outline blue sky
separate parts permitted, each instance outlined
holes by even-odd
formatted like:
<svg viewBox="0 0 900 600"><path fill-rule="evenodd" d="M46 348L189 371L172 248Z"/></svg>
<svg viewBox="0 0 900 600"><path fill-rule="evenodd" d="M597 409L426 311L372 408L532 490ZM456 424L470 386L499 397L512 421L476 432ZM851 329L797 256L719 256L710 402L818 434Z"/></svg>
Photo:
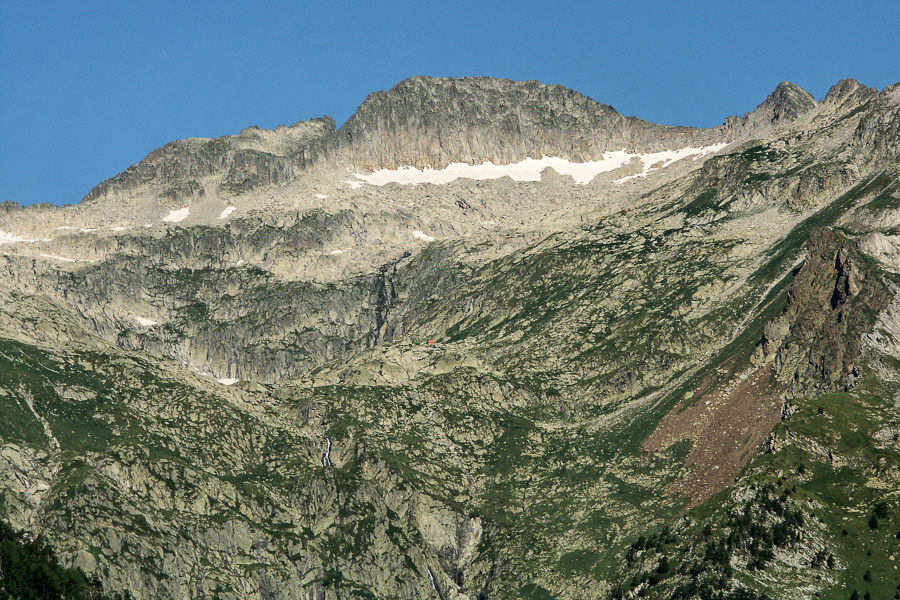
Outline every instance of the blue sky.
<svg viewBox="0 0 900 600"><path fill-rule="evenodd" d="M694 2L599 1L513 2L218 2L25 2L6 0L0 4L0 199L26 204L44 201L58 204L78 202L94 185L139 161L153 149L177 138L230 135L249 125L270 128L328 114L341 124L367 96L412 75L459 76L485 75L563 84L625 113L665 124L710 126L754 108L781 80L793 81L821 99L831 84L846 76L879 88L900 81L900 3L896 1Z"/></svg>

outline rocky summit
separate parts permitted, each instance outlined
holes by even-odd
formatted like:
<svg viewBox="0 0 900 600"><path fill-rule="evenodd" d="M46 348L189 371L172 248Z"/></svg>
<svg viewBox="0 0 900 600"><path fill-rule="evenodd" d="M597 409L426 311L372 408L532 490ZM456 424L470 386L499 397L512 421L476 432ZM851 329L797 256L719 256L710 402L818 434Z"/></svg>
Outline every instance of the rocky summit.
<svg viewBox="0 0 900 600"><path fill-rule="evenodd" d="M340 129L329 116L268 130L251 127L229 137L173 141L95 188L75 206L0 204L0 517L13 528L48 540L64 566L78 568L107 590L140 599L434 599L441 600L648 598L764 599L899 597L900 541L900 83L880 91L844 79L820 101L790 82L781 84L753 110L710 129L662 126L628 116L565 87L485 78L443 79L416 77L371 95Z"/></svg>

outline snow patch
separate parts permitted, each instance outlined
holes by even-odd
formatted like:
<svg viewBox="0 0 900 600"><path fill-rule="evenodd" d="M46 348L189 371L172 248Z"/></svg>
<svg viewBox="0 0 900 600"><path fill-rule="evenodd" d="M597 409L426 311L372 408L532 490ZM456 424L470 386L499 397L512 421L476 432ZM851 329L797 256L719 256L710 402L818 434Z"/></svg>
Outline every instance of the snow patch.
<svg viewBox="0 0 900 600"><path fill-rule="evenodd" d="M0 230L0 245L5 244L10 244L23 242L24 243L47 242L53 241L52 238L38 238L32 239L20 237L8 232Z"/></svg>
<svg viewBox="0 0 900 600"><path fill-rule="evenodd" d="M168 215L161 219L165 222L179 222L183 220L188 217L189 213L189 207L185 207L180 209L170 211Z"/></svg>
<svg viewBox="0 0 900 600"><path fill-rule="evenodd" d="M318 193L314 196L318 199L326 199L329 197L325 194Z"/></svg>
<svg viewBox="0 0 900 600"><path fill-rule="evenodd" d="M426 242L431 242L435 240L435 238L430 236L419 230L415 230L412 235L417 238L422 240Z"/></svg>
<svg viewBox="0 0 900 600"><path fill-rule="evenodd" d="M218 382L224 385L229 386L234 384L240 381L239 379L233 378L224 378L222 379L217 379Z"/></svg>
<svg viewBox="0 0 900 600"><path fill-rule="evenodd" d="M147 318L135 316L133 318L142 326L147 327L154 326L158 324L156 321Z"/></svg>
<svg viewBox="0 0 900 600"><path fill-rule="evenodd" d="M111 231L115 232L119 232L124 231L129 229L129 227L120 226L118 227L114 227L110 229Z"/></svg>
<svg viewBox="0 0 900 600"><path fill-rule="evenodd" d="M7 232L0 230L0 244L8 244L21 242L28 241L24 239Z"/></svg>
<svg viewBox="0 0 900 600"><path fill-rule="evenodd" d="M730 144L727 143L721 143L715 145L695 148L689 147L676 150L665 151L640 155L636 155L641 161L643 165L643 169L641 173L628 176L615 180L615 183L621 184L634 179L647 176L651 172L668 166L680 160L691 157L695 160L716 152L724 148Z"/></svg>
<svg viewBox="0 0 900 600"><path fill-rule="evenodd" d="M237 209L233 206L227 206L221 213L217 219L221 220L226 218L236 210Z"/></svg>
<svg viewBox="0 0 900 600"><path fill-rule="evenodd" d="M563 175L569 175L579 184L586 184L599 174L616 170L636 159L643 164L643 173L618 180L617 184L639 176L645 176L651 171L687 157L699 158L722 149L729 144L722 143L711 146L695 148L691 147L675 150L644 154L630 153L623 150L605 152L601 160L576 163L562 158L545 156L540 159L527 158L517 163L497 165L491 162L485 162L479 165L471 165L464 163L453 163L442 169L432 169L428 167L423 170L405 165L397 169L380 169L368 175L353 173L359 181L344 181L356 189L364 183L380 186L395 183L410 185L427 183L439 185L463 178L478 180L498 179L507 176L516 181L540 181L542 172L548 167Z"/></svg>
<svg viewBox="0 0 900 600"><path fill-rule="evenodd" d="M73 230L78 228L71 226L60 226L55 228L57 229L55 230Z"/></svg>
<svg viewBox="0 0 900 600"><path fill-rule="evenodd" d="M339 255L349 251L353 249L352 247L347 247L349 248L331 250L330 253L332 255Z"/></svg>
<svg viewBox="0 0 900 600"><path fill-rule="evenodd" d="M42 253L40 256L46 258L64 261L65 262L74 263L78 261L75 259L64 257L47 254Z"/></svg>
<svg viewBox="0 0 900 600"><path fill-rule="evenodd" d="M96 260L88 259L76 259L43 253L39 256L46 258L72 263L83 262L96 262Z"/></svg>

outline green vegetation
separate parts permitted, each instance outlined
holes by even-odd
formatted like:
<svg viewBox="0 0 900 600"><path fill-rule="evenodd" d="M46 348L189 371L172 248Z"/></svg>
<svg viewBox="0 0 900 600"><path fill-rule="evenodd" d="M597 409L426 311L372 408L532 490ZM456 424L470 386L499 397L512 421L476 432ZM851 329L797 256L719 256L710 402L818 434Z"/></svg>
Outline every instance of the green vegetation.
<svg viewBox="0 0 900 600"><path fill-rule="evenodd" d="M129 593L104 594L102 586L96 578L87 576L81 569L62 567L54 551L41 534L34 538L13 528L5 520L0 520L0 600L127 600L131 598Z"/></svg>
<svg viewBox="0 0 900 600"><path fill-rule="evenodd" d="M621 598L627 590L637 590L640 595L648 595L652 588L661 587L659 593L676 600L692 598L707 598L711 600L730 600L734 598L769 598L764 591L755 592L736 576L735 567L739 566L748 572L765 570L774 558L774 550L795 547L799 544L806 519L802 510L789 500L786 494L779 494L773 484L753 491L753 496L744 503L731 509L727 514L722 534L716 535L708 520L701 531L697 526L682 526L673 532L667 528L660 534L653 534L649 538L639 537L624 557L627 566L639 566L625 587L621 585L613 591L613 598ZM689 538L700 537L696 542L679 543L682 536ZM692 549L702 548L702 554Z"/></svg>
<svg viewBox="0 0 900 600"><path fill-rule="evenodd" d="M872 200L865 205L865 208L874 211L891 211L900 209L900 199L895 194L900 193L900 181L894 179L892 183L888 183ZM877 181L879 185L889 181L889 177L885 175Z"/></svg>
<svg viewBox="0 0 900 600"><path fill-rule="evenodd" d="M741 158L747 161L757 162L764 161L772 161L776 160L780 157L779 153L767 145L755 145L745 149L738 154Z"/></svg>
<svg viewBox="0 0 900 600"><path fill-rule="evenodd" d="M896 499L886 481L890 481L900 462L897 451L870 445L873 434L900 419L892 409L893 392L882 391L883 383L869 377L858 385L859 392L843 392L793 400L793 414L774 430L777 451L761 454L750 463L734 487L739 491L721 495L688 512L689 520L681 521L664 535L640 536L623 558L626 566L619 577L619 595L631 589L653 598L700 598L760 597L772 596L781 589L772 582L780 579L817 588L819 599L845 600L854 589L867 591L874 597L893 597L900 583L896 567L900 552ZM806 568L800 570L783 563L784 554L802 562ZM665 555L671 576L661 577L656 568ZM768 577L755 575L764 570Z"/></svg>

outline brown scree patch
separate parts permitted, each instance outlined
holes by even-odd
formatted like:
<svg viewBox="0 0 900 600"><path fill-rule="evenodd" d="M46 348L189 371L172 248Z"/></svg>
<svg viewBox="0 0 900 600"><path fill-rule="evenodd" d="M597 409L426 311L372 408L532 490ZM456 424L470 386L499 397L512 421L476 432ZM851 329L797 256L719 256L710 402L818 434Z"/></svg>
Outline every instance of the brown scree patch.
<svg viewBox="0 0 900 600"><path fill-rule="evenodd" d="M729 485L758 449L781 416L781 404L769 388L771 365L766 365L727 391L720 386L704 394L689 405L682 398L664 418L654 432L643 444L643 449L651 452L664 449L681 440L690 439L693 445L687 457L685 477L668 484L669 491L689 499L689 508L698 505Z"/></svg>

